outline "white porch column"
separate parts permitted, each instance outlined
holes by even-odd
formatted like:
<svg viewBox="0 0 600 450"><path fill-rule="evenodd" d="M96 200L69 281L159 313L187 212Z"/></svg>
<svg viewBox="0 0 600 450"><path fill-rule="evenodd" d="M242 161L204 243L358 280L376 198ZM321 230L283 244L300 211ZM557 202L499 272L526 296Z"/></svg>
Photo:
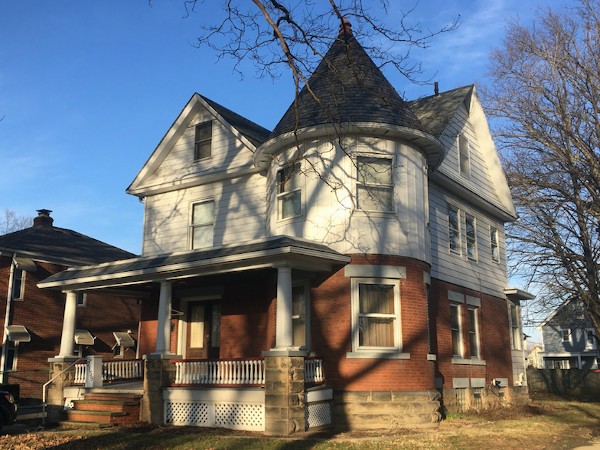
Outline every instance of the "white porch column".
<svg viewBox="0 0 600 450"><path fill-rule="evenodd" d="M156 345L156 353L165 354L169 352L171 327L171 315L172 293L172 286L171 282L163 281L160 286L159 306L158 311L158 319Z"/></svg>
<svg viewBox="0 0 600 450"><path fill-rule="evenodd" d="M76 322L76 307L77 299L76 301L77 294L73 291L66 291L66 297L64 314L60 350L58 357L74 357L74 338Z"/></svg>
<svg viewBox="0 0 600 450"><path fill-rule="evenodd" d="M278 266L277 287L276 330L276 349L286 349L293 346L292 308L292 286L291 267L287 266Z"/></svg>

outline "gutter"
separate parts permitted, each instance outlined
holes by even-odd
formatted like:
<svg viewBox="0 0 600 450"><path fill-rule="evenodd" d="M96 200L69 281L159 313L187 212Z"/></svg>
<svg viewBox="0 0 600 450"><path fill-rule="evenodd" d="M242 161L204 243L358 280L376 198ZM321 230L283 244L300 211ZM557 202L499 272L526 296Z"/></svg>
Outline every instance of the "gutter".
<svg viewBox="0 0 600 450"><path fill-rule="evenodd" d="M8 327L10 324L10 318L13 296L14 272L16 264L14 259L18 253L14 253L11 258L11 265L8 286L4 324L2 336L2 349L0 359L0 382L5 383L5 375L6 373L5 368L7 353L7 347ZM0 256L2 256L2 252L0 252Z"/></svg>

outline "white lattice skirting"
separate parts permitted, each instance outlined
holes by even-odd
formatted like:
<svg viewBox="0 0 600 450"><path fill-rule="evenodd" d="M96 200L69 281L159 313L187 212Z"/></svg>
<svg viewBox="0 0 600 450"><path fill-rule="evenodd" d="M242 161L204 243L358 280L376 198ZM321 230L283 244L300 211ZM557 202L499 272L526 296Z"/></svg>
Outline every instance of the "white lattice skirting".
<svg viewBox="0 0 600 450"><path fill-rule="evenodd" d="M314 428L328 426L332 424L332 407L333 391L331 388L323 387L317 387L311 389L306 393L305 398L306 409L305 414L305 425L307 430L314 429Z"/></svg>
<svg viewBox="0 0 600 450"><path fill-rule="evenodd" d="M165 390L163 395L164 405L164 423L170 425L186 425L210 427L218 427L241 430L254 431L264 431L265 427L264 398L265 400L264 389L233 389L221 388L197 390L186 388L170 388Z"/></svg>

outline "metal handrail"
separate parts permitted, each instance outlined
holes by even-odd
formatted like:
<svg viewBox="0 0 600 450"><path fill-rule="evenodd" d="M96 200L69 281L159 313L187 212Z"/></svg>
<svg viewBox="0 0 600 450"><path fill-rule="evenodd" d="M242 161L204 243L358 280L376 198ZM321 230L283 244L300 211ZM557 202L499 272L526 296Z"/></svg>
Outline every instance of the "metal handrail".
<svg viewBox="0 0 600 450"><path fill-rule="evenodd" d="M46 409L46 396L47 388L54 380L80 362L86 360L86 358L79 358L66 368L56 375L51 379L43 385L42 411L42 428L45 427Z"/></svg>

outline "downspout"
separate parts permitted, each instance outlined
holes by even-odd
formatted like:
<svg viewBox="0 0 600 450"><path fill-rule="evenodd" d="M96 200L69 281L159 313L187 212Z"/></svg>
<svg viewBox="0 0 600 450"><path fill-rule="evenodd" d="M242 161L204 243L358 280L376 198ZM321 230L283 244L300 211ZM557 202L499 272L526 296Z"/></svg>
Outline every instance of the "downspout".
<svg viewBox="0 0 600 450"><path fill-rule="evenodd" d="M0 382L5 383L5 379L6 373L5 369L7 352L7 339L8 335L7 328L10 324L10 317L13 298L14 271L16 266L15 261L16 253L12 255L10 272L8 286L8 291L7 295L5 317L3 330L2 347L0 362ZM2 256L1 251L0 256Z"/></svg>

